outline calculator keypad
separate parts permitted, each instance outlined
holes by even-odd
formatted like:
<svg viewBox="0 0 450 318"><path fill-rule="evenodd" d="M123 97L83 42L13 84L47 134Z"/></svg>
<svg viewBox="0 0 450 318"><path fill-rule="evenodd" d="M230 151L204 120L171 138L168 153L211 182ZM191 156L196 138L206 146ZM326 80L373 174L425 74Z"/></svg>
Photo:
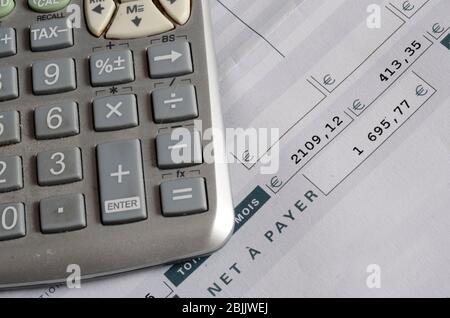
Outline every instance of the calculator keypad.
<svg viewBox="0 0 450 318"><path fill-rule="evenodd" d="M221 246L232 230L233 212L226 168L204 163L203 146L210 148L208 140L203 141L195 119L201 120L202 129L220 128L220 111L216 96L216 83L209 79L212 56L209 34L204 28L207 23L207 0L72 0L30 0L22 1L0 0L0 287L24 284L54 282L66 277L67 264L78 264L83 270L83 275L92 276L173 261L180 258L209 253ZM7 18L2 18L5 3L16 5ZM84 4L83 11L76 10ZM80 16L71 14L78 11Z"/></svg>
<svg viewBox="0 0 450 318"><path fill-rule="evenodd" d="M52 151L42 152L37 155L37 170L38 182L40 186L51 186L65 184L80 181L83 179L83 175L81 151L78 147L73 149L58 151Z"/></svg>
<svg viewBox="0 0 450 318"><path fill-rule="evenodd" d="M130 140L104 143L97 146L97 158L102 218L103 224L120 224L144 220L147 216L141 144L139 140ZM106 0L100 3L85 0L86 21L91 32L98 36L106 32L105 37L121 39L136 38L165 32L176 27L151 0L121 1ZM170 87L154 89L150 94L154 123L174 123L197 118L199 114L195 86L191 84L178 84ZM139 126L138 101L134 93L92 98L92 109L94 130L99 132L129 129ZM39 186L53 186L83 181L82 154L80 147L70 149L39 152L36 156L37 179ZM44 234L80 229L86 226L84 197L81 193L43 199L40 204L41 229ZM134 57L131 49L116 49L100 52L93 52L89 57L90 84L95 88L135 82ZM66 138L80 134L79 108L75 101L65 101L57 104L36 107L34 111L35 139L42 140ZM146 51L150 78L159 79L187 75L194 72L190 43L184 39L178 39L167 43L150 45ZM206 181L202 178L191 179L166 181L161 184L162 213L167 217L207 211L205 185ZM58 94L77 90L76 64L73 58L58 58L51 60L33 62L31 70L34 95ZM181 140L169 133L159 134L156 138L155 146L158 168L163 170L185 168L203 163L200 133L192 132L189 138ZM74 45L74 32L69 19L52 19L33 23L29 29L29 43L32 51L49 51L69 48ZM17 156L0 158L0 192L9 192L23 188L22 159ZM21 142L20 115L18 111L0 112L0 147ZM19 97L17 67L2 67L0 71L0 101L12 100ZM159 0L160 7L179 25L185 24L190 16L191 0L166 1ZM16 33L13 28L3 26L0 30L0 58L17 54ZM67 6L70 1L44 2L28 0L29 7L36 12L55 12ZM191 194L169 197L178 192L180 187L193 190Z"/></svg>
<svg viewBox="0 0 450 318"><path fill-rule="evenodd" d="M75 63L72 58L62 58L60 59L33 63L32 69L33 91L36 95L56 94L75 90L77 87L76 80Z"/></svg>
<svg viewBox="0 0 450 318"><path fill-rule="evenodd" d="M17 156L13 156L7 157L0 156L0 193L7 192L15 191L23 188L23 181L22 162L21 158Z"/></svg>

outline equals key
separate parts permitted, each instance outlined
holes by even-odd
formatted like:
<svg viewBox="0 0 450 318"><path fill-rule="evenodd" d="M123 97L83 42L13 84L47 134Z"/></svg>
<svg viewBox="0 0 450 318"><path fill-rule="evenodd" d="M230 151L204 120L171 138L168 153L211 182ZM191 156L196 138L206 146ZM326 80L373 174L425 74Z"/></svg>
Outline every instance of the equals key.
<svg viewBox="0 0 450 318"><path fill-rule="evenodd" d="M163 215L169 217L187 215L205 212L208 210L206 187L206 183L204 178L189 178L185 179L180 179L163 182L160 187Z"/></svg>

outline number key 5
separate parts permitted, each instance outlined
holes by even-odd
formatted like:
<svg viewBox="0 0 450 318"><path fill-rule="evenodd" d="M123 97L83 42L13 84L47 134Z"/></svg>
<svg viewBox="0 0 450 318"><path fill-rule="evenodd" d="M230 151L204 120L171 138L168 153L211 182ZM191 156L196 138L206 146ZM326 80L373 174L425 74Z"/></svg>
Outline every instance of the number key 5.
<svg viewBox="0 0 450 318"><path fill-rule="evenodd" d="M20 124L19 113L16 111L12 111L10 112L4 112L0 113L0 146L8 145L20 142L21 138L20 133Z"/></svg>

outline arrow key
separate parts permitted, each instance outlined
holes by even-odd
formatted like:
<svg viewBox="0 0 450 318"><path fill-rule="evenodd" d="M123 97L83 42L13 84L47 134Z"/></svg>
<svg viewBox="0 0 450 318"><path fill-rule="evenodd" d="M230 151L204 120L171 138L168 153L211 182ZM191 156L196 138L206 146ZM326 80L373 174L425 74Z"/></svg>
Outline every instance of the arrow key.
<svg viewBox="0 0 450 318"><path fill-rule="evenodd" d="M188 21L191 13L191 0L159 0L159 1L161 5L169 16L171 16L178 24L183 25Z"/></svg>
<svg viewBox="0 0 450 318"><path fill-rule="evenodd" d="M142 18L140 18L137 16L135 16L135 17L132 21L135 26L138 27L139 27L141 22L142 22Z"/></svg>
<svg viewBox="0 0 450 318"><path fill-rule="evenodd" d="M85 14L89 30L90 30L92 34L98 37L102 35L109 24L114 14L116 7L114 0L94 1L89 0L85 0Z"/></svg>
<svg viewBox="0 0 450 318"><path fill-rule="evenodd" d="M140 0L126 1L122 0L118 7L117 12L114 17L113 21L106 34L106 38L111 39L131 39L151 36L169 31L173 29L174 25L157 7L151 0Z"/></svg>
<svg viewBox="0 0 450 318"><path fill-rule="evenodd" d="M191 48L189 42L182 40L178 40L174 42L152 46L147 49L147 53L149 64L151 78L165 78L185 75L193 72L193 64L191 54Z"/></svg>

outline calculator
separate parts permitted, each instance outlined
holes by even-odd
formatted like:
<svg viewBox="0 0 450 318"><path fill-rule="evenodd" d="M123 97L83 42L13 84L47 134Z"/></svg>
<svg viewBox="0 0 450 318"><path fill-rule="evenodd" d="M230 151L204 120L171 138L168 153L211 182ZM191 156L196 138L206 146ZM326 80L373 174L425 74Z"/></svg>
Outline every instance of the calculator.
<svg viewBox="0 0 450 318"><path fill-rule="evenodd" d="M225 151L224 134L207 132L223 132L223 127L209 14L208 0L0 0L0 288L6 288L63 282L77 267L82 278L90 278L164 264L209 254L223 246L233 231L234 215Z"/></svg>

